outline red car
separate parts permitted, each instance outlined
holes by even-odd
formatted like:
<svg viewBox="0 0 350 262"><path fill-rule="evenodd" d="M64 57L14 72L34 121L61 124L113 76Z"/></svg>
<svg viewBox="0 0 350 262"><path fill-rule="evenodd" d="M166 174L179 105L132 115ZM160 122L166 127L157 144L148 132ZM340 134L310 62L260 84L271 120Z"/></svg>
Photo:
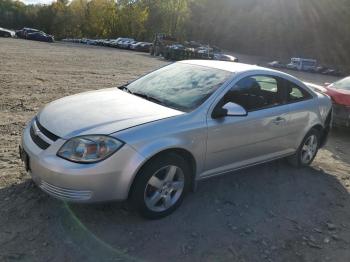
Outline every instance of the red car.
<svg viewBox="0 0 350 262"><path fill-rule="evenodd" d="M340 80L336 82L325 87L327 91L325 92L332 98L333 106L333 123L336 125L350 127L350 76Z"/></svg>
<svg viewBox="0 0 350 262"><path fill-rule="evenodd" d="M309 83L304 83L316 91L319 91L328 95L332 98L333 106L333 125L337 126L341 126L350 127L350 76L342 79L332 84L325 84L325 87Z"/></svg>
<svg viewBox="0 0 350 262"><path fill-rule="evenodd" d="M307 85L314 89L325 93L331 97L333 104L333 124L337 126L343 126L350 127L350 76L345 78L331 84L328 84L324 87L313 84L307 83Z"/></svg>

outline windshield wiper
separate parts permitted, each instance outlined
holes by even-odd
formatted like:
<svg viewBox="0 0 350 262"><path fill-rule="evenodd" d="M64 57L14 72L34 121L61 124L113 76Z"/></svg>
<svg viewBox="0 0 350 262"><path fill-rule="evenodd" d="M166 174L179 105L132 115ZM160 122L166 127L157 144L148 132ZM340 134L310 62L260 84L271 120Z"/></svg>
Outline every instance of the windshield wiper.
<svg viewBox="0 0 350 262"><path fill-rule="evenodd" d="M149 101L154 102L158 104L164 105L164 102L158 99L143 93L136 92L132 92L127 86L129 85L123 85L118 88L124 91L134 95L145 99Z"/></svg>
<svg viewBox="0 0 350 262"><path fill-rule="evenodd" d="M143 93L133 92L131 94L135 95L150 101L153 102L163 105L164 105L164 102L158 99Z"/></svg>

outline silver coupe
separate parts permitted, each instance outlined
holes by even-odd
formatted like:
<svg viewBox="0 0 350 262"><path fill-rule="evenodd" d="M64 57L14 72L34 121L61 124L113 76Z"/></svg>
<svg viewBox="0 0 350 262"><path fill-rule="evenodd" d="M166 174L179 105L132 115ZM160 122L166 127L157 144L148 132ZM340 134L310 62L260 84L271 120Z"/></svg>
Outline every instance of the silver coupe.
<svg viewBox="0 0 350 262"><path fill-rule="evenodd" d="M137 211L146 218L159 218L169 214L179 207L186 193L194 189L197 181L254 165L285 157L297 167L307 166L313 161L319 148L325 144L331 124L331 100L327 95L313 91L299 80L285 73L252 65L219 61L190 60L173 63L120 87L82 93L66 97L49 103L31 120L23 132L20 153L26 169L40 188L52 196L68 201L83 202L95 202L117 200L129 200Z"/></svg>

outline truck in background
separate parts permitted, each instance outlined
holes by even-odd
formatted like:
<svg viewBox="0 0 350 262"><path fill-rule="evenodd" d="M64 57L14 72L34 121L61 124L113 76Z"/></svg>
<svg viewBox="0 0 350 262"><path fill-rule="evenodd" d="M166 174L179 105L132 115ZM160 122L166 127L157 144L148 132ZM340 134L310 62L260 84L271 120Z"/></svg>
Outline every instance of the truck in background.
<svg viewBox="0 0 350 262"><path fill-rule="evenodd" d="M302 71L308 71L315 72L317 68L317 60L313 59L297 58L291 58L291 62L285 66L289 69L297 70Z"/></svg>

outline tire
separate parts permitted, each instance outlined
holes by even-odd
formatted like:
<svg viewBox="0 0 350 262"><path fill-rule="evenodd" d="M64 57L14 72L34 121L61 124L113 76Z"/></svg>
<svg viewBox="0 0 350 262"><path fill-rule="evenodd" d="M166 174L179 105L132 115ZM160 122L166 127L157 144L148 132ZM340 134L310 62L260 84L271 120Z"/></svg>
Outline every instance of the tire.
<svg viewBox="0 0 350 262"><path fill-rule="evenodd" d="M298 149L294 155L288 158L287 157L288 161L292 166L300 168L301 167L305 167L310 165L316 156L319 148L320 148L321 136L320 132L317 130L313 128L306 135L302 141ZM315 139L317 141L315 141L311 139ZM312 145L309 144L311 143Z"/></svg>
<svg viewBox="0 0 350 262"><path fill-rule="evenodd" d="M159 156L154 158L147 163L145 165L137 174L133 184L130 199L132 208L136 210L142 217L149 219L158 219L169 215L177 209L181 204L185 195L190 190L191 173L190 168L186 160L177 154L173 153L170 153L163 156Z"/></svg>

